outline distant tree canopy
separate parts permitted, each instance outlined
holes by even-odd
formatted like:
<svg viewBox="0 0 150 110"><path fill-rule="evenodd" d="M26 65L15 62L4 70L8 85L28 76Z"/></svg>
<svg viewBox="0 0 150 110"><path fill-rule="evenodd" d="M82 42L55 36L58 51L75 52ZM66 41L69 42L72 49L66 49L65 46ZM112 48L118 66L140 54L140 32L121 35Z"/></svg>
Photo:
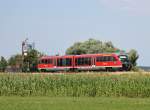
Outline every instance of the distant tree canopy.
<svg viewBox="0 0 150 110"><path fill-rule="evenodd" d="M128 54L129 58L130 61L133 67L135 67L137 65L137 61L139 57L139 56L136 50L132 49L131 49Z"/></svg>
<svg viewBox="0 0 150 110"><path fill-rule="evenodd" d="M7 66L7 61L2 55L0 58L0 71L3 72L6 70Z"/></svg>
<svg viewBox="0 0 150 110"><path fill-rule="evenodd" d="M17 66L21 66L22 64L22 55L18 54L11 56L8 61L9 66L16 67Z"/></svg>
<svg viewBox="0 0 150 110"><path fill-rule="evenodd" d="M70 47L66 50L66 54L69 55L74 55L87 54L102 53L111 52L115 52L116 50L116 49L112 43L113 42L108 41L110 42L103 42L98 40L92 39L90 39L84 42L79 42L75 43Z"/></svg>
<svg viewBox="0 0 150 110"><path fill-rule="evenodd" d="M21 71L22 67L22 62L23 64L22 59L22 55L21 54L18 54L11 56L8 60L9 69L11 69L7 71Z"/></svg>
<svg viewBox="0 0 150 110"><path fill-rule="evenodd" d="M34 49L30 51L26 54L28 55L23 57L25 58L22 59L24 59L23 62L23 71L26 72L28 71L31 72L37 71L37 66L39 57L40 57L43 55L37 50Z"/></svg>

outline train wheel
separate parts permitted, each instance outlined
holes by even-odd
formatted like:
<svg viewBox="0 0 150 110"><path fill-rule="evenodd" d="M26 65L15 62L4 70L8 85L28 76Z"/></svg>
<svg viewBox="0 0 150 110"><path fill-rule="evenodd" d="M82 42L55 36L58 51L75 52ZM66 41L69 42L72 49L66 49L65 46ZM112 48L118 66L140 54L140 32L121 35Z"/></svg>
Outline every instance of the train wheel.
<svg viewBox="0 0 150 110"><path fill-rule="evenodd" d="M106 71L108 72L112 72L113 68L112 70L112 67L106 67Z"/></svg>
<svg viewBox="0 0 150 110"><path fill-rule="evenodd" d="M41 72L46 72L46 70L45 69L41 69Z"/></svg>

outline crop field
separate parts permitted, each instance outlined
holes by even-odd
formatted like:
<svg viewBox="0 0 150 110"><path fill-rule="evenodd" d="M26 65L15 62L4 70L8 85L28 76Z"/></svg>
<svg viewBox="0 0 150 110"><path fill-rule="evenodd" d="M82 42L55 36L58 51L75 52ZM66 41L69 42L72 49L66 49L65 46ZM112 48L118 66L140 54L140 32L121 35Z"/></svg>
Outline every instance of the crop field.
<svg viewBox="0 0 150 110"><path fill-rule="evenodd" d="M109 73L101 72L103 73L97 72L86 72L80 73L75 74L71 73L41 73L43 74L36 73L30 74L32 73L0 73L0 110L71 110L69 109L76 110L101 110L99 109L106 110L149 110L150 106L150 73L146 72L119 72Z"/></svg>
<svg viewBox="0 0 150 110"><path fill-rule="evenodd" d="M23 73L17 74L13 73L9 74L4 73L0 74L0 96L41 96L62 97L131 97L129 98L137 97L142 98L146 97L150 97L150 74L141 72L137 73L132 72L124 73L96 73L86 72L88 73L71 74L73 73L63 74L55 74L57 73L51 74L31 74L27 73L21 74Z"/></svg>

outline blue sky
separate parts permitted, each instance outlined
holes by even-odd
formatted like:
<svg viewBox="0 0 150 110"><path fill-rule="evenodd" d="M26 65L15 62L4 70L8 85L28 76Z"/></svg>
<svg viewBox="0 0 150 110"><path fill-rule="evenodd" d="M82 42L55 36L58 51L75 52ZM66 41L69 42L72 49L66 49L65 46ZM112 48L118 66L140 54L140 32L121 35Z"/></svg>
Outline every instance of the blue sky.
<svg viewBox="0 0 150 110"><path fill-rule="evenodd" d="M122 49L129 51L131 49L135 49L139 52L140 57L138 61L138 65L150 66L149 58L150 56L149 48L150 36L150 6L149 8L150 2L149 0L0 0L0 56L6 56L8 57L17 53L21 53L21 43L25 38L29 38L29 40L35 42L37 49L47 54L52 55L59 53L64 54L66 49L75 42L80 41L84 41L90 38L93 38L104 41L112 41L115 46Z"/></svg>

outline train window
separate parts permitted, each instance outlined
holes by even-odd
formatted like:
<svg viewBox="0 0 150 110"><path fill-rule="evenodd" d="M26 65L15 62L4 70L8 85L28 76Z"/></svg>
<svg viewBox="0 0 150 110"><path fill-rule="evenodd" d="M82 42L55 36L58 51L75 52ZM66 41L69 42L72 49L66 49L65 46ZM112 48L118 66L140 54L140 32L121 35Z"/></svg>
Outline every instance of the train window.
<svg viewBox="0 0 150 110"><path fill-rule="evenodd" d="M112 61L116 61L116 59L112 56L107 56L105 59L105 61L109 61L108 62Z"/></svg>
<svg viewBox="0 0 150 110"><path fill-rule="evenodd" d="M48 64L48 60L46 58L45 60L45 64Z"/></svg>
<svg viewBox="0 0 150 110"><path fill-rule="evenodd" d="M103 62L103 57L101 56L102 57L97 57L96 60L98 62Z"/></svg>
<svg viewBox="0 0 150 110"><path fill-rule="evenodd" d="M60 58L61 59L57 59L57 65L60 66L71 66L72 64L72 60L73 59L69 58L64 59Z"/></svg>
<svg viewBox="0 0 150 110"><path fill-rule="evenodd" d="M80 58L76 58L75 60L75 64L76 66L80 64Z"/></svg>
<svg viewBox="0 0 150 110"><path fill-rule="evenodd" d="M48 62L48 60L46 59L42 59L41 63L43 64L47 64Z"/></svg>
<svg viewBox="0 0 150 110"><path fill-rule="evenodd" d="M116 61L115 57L111 56L100 56L102 57L97 57L96 60L98 62L103 62Z"/></svg>
<svg viewBox="0 0 150 110"><path fill-rule="evenodd" d="M91 58L85 58L84 60L84 64L87 65L91 65Z"/></svg>
<svg viewBox="0 0 150 110"><path fill-rule="evenodd" d="M57 64L56 59L54 59L54 64L56 67Z"/></svg>
<svg viewBox="0 0 150 110"><path fill-rule="evenodd" d="M104 56L104 57L103 61L106 62L114 61L114 57L110 56Z"/></svg>
<svg viewBox="0 0 150 110"><path fill-rule="evenodd" d="M49 58L48 60L47 58L47 64L51 63L50 62Z"/></svg>
<svg viewBox="0 0 150 110"><path fill-rule="evenodd" d="M53 64L53 59L44 59L40 60L40 63L45 64Z"/></svg>
<svg viewBox="0 0 150 110"><path fill-rule="evenodd" d="M108 57L106 56L103 57L103 62L107 62L108 61Z"/></svg>
<svg viewBox="0 0 150 110"><path fill-rule="evenodd" d="M108 56L107 59L107 61L110 61L108 62L112 61L112 56Z"/></svg>
<svg viewBox="0 0 150 110"><path fill-rule="evenodd" d="M71 58L66 58L66 66L71 66L72 65L72 61Z"/></svg>
<svg viewBox="0 0 150 110"><path fill-rule="evenodd" d="M117 61L115 57L112 56L111 59L111 61Z"/></svg>
<svg viewBox="0 0 150 110"><path fill-rule="evenodd" d="M91 65L91 58L89 57L85 57L87 58L76 58L75 61L76 66L79 65Z"/></svg>
<svg viewBox="0 0 150 110"><path fill-rule="evenodd" d="M77 58L76 57L75 62L76 67L79 63L79 59L81 58Z"/></svg>
<svg viewBox="0 0 150 110"><path fill-rule="evenodd" d="M81 58L76 58L75 60L75 64L76 66L81 64Z"/></svg>
<svg viewBox="0 0 150 110"><path fill-rule="evenodd" d="M62 59L57 59L57 66L62 66Z"/></svg>
<svg viewBox="0 0 150 110"><path fill-rule="evenodd" d="M45 60L43 58L41 62L43 64L45 64Z"/></svg>
<svg viewBox="0 0 150 110"><path fill-rule="evenodd" d="M48 62L46 63L51 64L53 63L52 59L48 59Z"/></svg>

